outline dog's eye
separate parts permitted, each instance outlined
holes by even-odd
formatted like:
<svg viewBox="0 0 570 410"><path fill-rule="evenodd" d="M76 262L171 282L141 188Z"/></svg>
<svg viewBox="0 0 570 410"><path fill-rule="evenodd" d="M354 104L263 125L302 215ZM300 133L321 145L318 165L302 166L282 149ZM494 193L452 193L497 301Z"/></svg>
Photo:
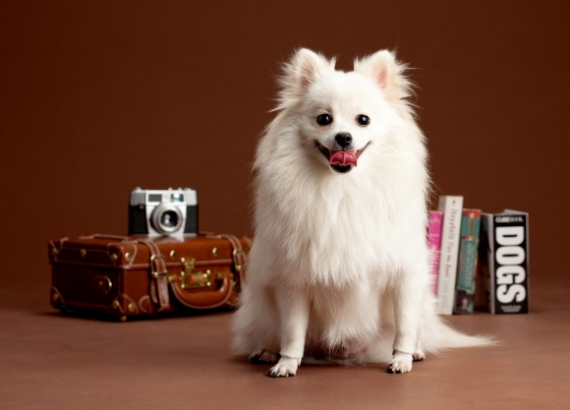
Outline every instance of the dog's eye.
<svg viewBox="0 0 570 410"><path fill-rule="evenodd" d="M320 126L324 126L329 125L333 121L332 117L328 114L322 114L317 117L317 122Z"/></svg>
<svg viewBox="0 0 570 410"><path fill-rule="evenodd" d="M364 115L358 115L356 121L357 119L358 124L362 126L366 126L369 125L370 121L370 119L368 116Z"/></svg>

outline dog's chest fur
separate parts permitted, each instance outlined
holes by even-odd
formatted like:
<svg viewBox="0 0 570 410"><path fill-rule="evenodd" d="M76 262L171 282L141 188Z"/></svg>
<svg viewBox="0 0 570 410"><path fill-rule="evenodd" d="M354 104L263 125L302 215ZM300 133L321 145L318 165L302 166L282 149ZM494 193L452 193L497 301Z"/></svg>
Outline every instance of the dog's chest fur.
<svg viewBox="0 0 570 410"><path fill-rule="evenodd" d="M256 212L256 236L265 241L271 254L272 265L278 273L299 283L308 282L342 286L348 282L380 280L385 282L405 264L407 244L418 232L418 226L423 229L425 208L423 195L424 187L417 181L406 181L407 176L384 171L382 166L370 166L352 171L350 175L333 175L326 169L319 169L321 164L308 164L304 169L287 166L283 157L281 161L264 158L264 165L257 179Z"/></svg>

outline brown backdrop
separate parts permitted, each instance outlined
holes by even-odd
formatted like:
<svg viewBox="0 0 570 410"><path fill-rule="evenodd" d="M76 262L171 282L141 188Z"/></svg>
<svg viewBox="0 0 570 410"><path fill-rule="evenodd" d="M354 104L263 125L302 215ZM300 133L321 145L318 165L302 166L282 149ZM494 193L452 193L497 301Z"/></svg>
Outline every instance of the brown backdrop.
<svg viewBox="0 0 570 410"><path fill-rule="evenodd" d="M46 244L49 238L100 232L126 233L128 194L133 187L159 188L189 186L199 191L201 229L241 234L250 232L250 166L258 137L270 118L279 64L297 47L305 46L339 58L338 67L349 70L353 58L384 48L397 49L399 57L414 67L420 123L428 138L436 193L464 194L466 206L496 212L508 207L531 212L531 281L557 281L567 287L568 221L570 132L568 111L570 90L568 46L570 38L570 3L563 1L272 1L110 1L0 1L0 91L2 260L0 274L0 293L19 296L22 308L35 302L48 309L49 277Z"/></svg>

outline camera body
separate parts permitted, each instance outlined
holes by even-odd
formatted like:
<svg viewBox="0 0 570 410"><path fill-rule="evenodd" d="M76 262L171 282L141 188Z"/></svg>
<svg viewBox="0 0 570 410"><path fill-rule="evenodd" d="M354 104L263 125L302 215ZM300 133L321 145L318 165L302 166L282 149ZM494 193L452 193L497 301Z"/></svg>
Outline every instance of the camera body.
<svg viewBox="0 0 570 410"><path fill-rule="evenodd" d="M147 190L136 187L130 194L129 217L129 235L170 236L196 235L198 231L198 211L197 194L195 190L187 188L160 190Z"/></svg>

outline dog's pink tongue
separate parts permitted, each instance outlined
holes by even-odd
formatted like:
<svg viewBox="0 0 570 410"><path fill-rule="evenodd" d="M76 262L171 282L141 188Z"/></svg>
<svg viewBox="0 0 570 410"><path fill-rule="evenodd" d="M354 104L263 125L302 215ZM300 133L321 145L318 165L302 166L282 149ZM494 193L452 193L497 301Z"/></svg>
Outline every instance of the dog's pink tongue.
<svg viewBox="0 0 570 410"><path fill-rule="evenodd" d="M357 166L357 159L355 154L351 152L343 151L337 151L331 156L330 160L330 164L333 165L339 164L342 165L348 165Z"/></svg>

